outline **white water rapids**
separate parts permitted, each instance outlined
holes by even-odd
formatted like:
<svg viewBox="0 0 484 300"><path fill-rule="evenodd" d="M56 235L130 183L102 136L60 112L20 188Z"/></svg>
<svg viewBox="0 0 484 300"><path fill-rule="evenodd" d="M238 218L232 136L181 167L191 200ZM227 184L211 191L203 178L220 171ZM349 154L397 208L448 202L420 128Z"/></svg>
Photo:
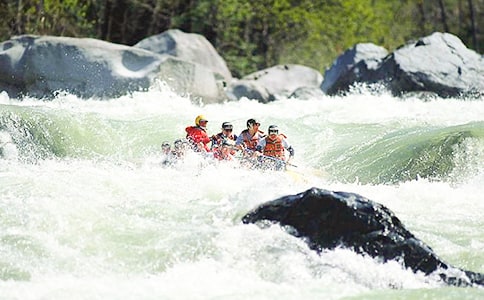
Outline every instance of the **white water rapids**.
<svg viewBox="0 0 484 300"><path fill-rule="evenodd" d="M248 100L204 106L161 89L103 101L82 100L70 95L59 95L53 102L34 99L14 100L0 93L0 129L4 158L0 159L0 299L392 299L476 299L484 297L484 289L447 287L436 278L406 270L397 262L381 263L344 249L324 252L320 255L308 249L304 241L288 234L277 225L265 229L241 223L241 216L262 203L286 195L299 193L311 187L358 193L390 208L409 230L428 245L448 264L478 272L484 272L484 100L395 98L387 94L373 95L363 92L347 96L308 100L289 99L263 104ZM275 123L287 135L296 152L294 173L245 170L228 163L207 164L195 155L168 169L160 165L161 143L184 137L184 128L192 123L199 113L209 118L208 132L217 134L223 121L232 121L237 134L243 129L248 118L259 118L262 130Z"/></svg>

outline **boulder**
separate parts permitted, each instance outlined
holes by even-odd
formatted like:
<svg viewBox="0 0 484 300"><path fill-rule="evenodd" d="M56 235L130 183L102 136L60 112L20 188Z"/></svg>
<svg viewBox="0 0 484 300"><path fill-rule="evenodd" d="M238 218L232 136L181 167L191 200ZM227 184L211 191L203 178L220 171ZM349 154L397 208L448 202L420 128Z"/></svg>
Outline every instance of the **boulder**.
<svg viewBox="0 0 484 300"><path fill-rule="evenodd" d="M238 100L244 97L252 100L256 100L262 103L266 103L276 100L275 96L268 91L264 86L260 85L257 81L251 80L234 80L228 87L226 92L228 96L231 100Z"/></svg>
<svg viewBox="0 0 484 300"><path fill-rule="evenodd" d="M297 88L294 92L293 91L289 97L290 98L294 98L302 100L323 99L325 96L324 92L318 87L299 87L301 88Z"/></svg>
<svg viewBox="0 0 484 300"><path fill-rule="evenodd" d="M227 66L225 60L221 57L213 46L204 36L193 33L186 33L177 29L170 29L160 34L145 38L133 46L135 47L145 49L160 54L167 54L189 62L200 64L221 75L227 83L232 81L232 77L230 71Z"/></svg>
<svg viewBox="0 0 484 300"><path fill-rule="evenodd" d="M339 247L349 248L358 253L371 256L384 262L390 260L398 261L415 272L419 271L428 274L437 273L443 281L451 285L462 286L479 286L484 287L484 274L463 270L450 266L441 260L429 247L407 230L396 216L386 207L356 194L344 192L333 192L316 188L312 188L299 194L286 196L263 204L247 214L241 219L245 223L256 223L260 221L276 222L283 226L293 227L288 232L305 240L311 248L317 251Z"/></svg>
<svg viewBox="0 0 484 300"><path fill-rule="evenodd" d="M464 95L484 95L484 61L483 56L467 48L458 37L448 33L442 33L436 32L431 35L409 43L393 52L381 65L376 79L385 79L391 91L395 94L400 95L405 92L422 91L436 92L440 97L454 97Z"/></svg>
<svg viewBox="0 0 484 300"><path fill-rule="evenodd" d="M279 96L287 97L297 89L303 87L320 87L323 78L320 72L312 68L300 65L290 64L285 65L278 65L265 69L256 72L243 77L242 79L249 81L253 81L267 90L270 95Z"/></svg>
<svg viewBox="0 0 484 300"><path fill-rule="evenodd" d="M213 103L219 103L228 99L224 91L224 81L218 73L215 73L210 69L202 65L186 61L167 55L162 60L155 78L164 82L176 93L181 95L188 96L193 100L201 100L204 104Z"/></svg>
<svg viewBox="0 0 484 300"><path fill-rule="evenodd" d="M321 88L325 93L332 95L348 91L356 83L363 83L368 84L381 83L389 89L395 96L401 96L410 92L429 92L434 93L441 97L453 97L464 96L481 97L484 93L484 61L483 56L467 48L458 37L448 33L437 32L430 35L410 42L387 55L383 48L370 44L358 44L336 59L331 68L327 70Z"/></svg>
<svg viewBox="0 0 484 300"><path fill-rule="evenodd" d="M141 49L87 38L77 38L46 36L23 35L15 37L0 44L0 89L8 92L12 98L24 94L40 98L47 97L53 97L57 91L65 91L85 98L92 97L116 97L132 91L148 88L154 73L160 63L161 55Z"/></svg>
<svg viewBox="0 0 484 300"><path fill-rule="evenodd" d="M388 51L384 48L370 43L359 43L346 51L334 61L333 65L324 73L324 80L321 84L321 89L327 94L332 95L343 92L348 91L351 86L356 82L365 82L369 81L371 77L370 74L374 73L378 68L383 59L388 55Z"/></svg>

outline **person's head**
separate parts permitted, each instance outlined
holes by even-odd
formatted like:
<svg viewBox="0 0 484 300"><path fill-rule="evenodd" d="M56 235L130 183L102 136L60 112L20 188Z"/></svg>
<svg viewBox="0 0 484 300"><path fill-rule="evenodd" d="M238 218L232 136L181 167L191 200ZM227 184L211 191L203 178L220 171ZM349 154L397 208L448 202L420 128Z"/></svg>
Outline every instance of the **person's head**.
<svg viewBox="0 0 484 300"><path fill-rule="evenodd" d="M165 141L165 142L162 143L162 151L166 153L169 152L171 147L169 143Z"/></svg>
<svg viewBox="0 0 484 300"><path fill-rule="evenodd" d="M271 135L278 135L279 131L278 126L276 125L270 125L268 128L268 134Z"/></svg>
<svg viewBox="0 0 484 300"><path fill-rule="evenodd" d="M198 126L205 128L207 124L208 120L206 119L204 115L198 115L195 120L195 125Z"/></svg>
<svg viewBox="0 0 484 300"><path fill-rule="evenodd" d="M177 139L176 141L175 139L174 146L174 150L177 151L181 151L186 149L186 143L185 141L181 139Z"/></svg>
<svg viewBox="0 0 484 300"><path fill-rule="evenodd" d="M231 152L230 151L234 145L229 141L228 140L224 140L222 143L221 147L221 151L223 154L227 154Z"/></svg>
<svg viewBox="0 0 484 300"><path fill-rule="evenodd" d="M231 134L233 130L233 125L229 122L223 122L222 125L222 131L227 135Z"/></svg>
<svg viewBox="0 0 484 300"><path fill-rule="evenodd" d="M258 128L260 125L260 123L255 119L248 119L247 122L247 128L250 129L258 129Z"/></svg>

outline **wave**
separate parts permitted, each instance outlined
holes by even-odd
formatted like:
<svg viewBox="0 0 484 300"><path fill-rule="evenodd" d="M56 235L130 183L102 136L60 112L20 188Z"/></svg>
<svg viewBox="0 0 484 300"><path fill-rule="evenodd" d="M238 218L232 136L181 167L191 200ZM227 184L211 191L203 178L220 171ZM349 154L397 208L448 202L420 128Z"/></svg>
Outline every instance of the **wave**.
<svg viewBox="0 0 484 300"><path fill-rule="evenodd" d="M189 99L174 96L164 91L153 91L110 101L82 101L78 99L58 98L57 102L27 101L10 104L7 100L0 103L0 157L5 149L1 140L11 141L10 145L14 145L20 161L31 162L53 158L70 158L137 161L161 152L160 146L163 141L172 141L183 136L185 126L192 122L192 117L203 111L213 117L209 132L214 133L222 121L231 120L236 128L243 129L248 112L262 117L263 125L278 124L284 129L296 150L296 165L320 170L336 181L376 184L394 184L422 178L432 180L459 181L484 171L484 123L481 118L482 102L438 100L428 102L415 99L400 101L386 96L372 97L356 95L352 97L305 101L281 101L276 103L262 104L250 100L222 104L201 106L190 103Z"/></svg>
<svg viewBox="0 0 484 300"><path fill-rule="evenodd" d="M484 122L472 122L467 124L445 127L417 127L396 130L344 149L339 149L329 154L325 159L331 162L324 166L329 172L337 176L339 180L344 180L348 182L355 181L365 184L393 184L423 178L431 180L459 180L465 177L476 173L483 169L484 153Z"/></svg>

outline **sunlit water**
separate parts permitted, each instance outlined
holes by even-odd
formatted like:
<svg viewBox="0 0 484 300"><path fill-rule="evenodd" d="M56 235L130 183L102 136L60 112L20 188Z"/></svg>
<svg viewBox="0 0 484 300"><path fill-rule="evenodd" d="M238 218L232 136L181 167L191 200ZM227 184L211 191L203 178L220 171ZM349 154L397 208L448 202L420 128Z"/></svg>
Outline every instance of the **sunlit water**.
<svg viewBox="0 0 484 300"><path fill-rule="evenodd" d="M446 287L436 278L404 270L398 262L381 263L344 249L324 252L320 255L308 249L305 242L286 233L278 226L262 229L254 225L242 225L241 217L259 204L285 195L299 193L313 186L336 191L355 192L390 208L412 233L429 245L450 265L484 273L484 100L395 98L384 93L376 96L361 92L349 96L307 100L288 99L266 104L248 100L204 106L160 89L106 101L82 100L70 95L59 95L53 102L34 99L14 100L0 93L0 144L4 158L0 160L0 299L357 299L483 299L484 289ZM172 167L161 167L161 143L183 137L185 127L192 124L197 114L204 114L209 120L208 133L217 134L223 121L232 121L237 133L244 129L246 120L252 117L260 119L264 131L271 124L278 124L296 150L291 173L240 169L235 163L212 163L193 155Z"/></svg>

